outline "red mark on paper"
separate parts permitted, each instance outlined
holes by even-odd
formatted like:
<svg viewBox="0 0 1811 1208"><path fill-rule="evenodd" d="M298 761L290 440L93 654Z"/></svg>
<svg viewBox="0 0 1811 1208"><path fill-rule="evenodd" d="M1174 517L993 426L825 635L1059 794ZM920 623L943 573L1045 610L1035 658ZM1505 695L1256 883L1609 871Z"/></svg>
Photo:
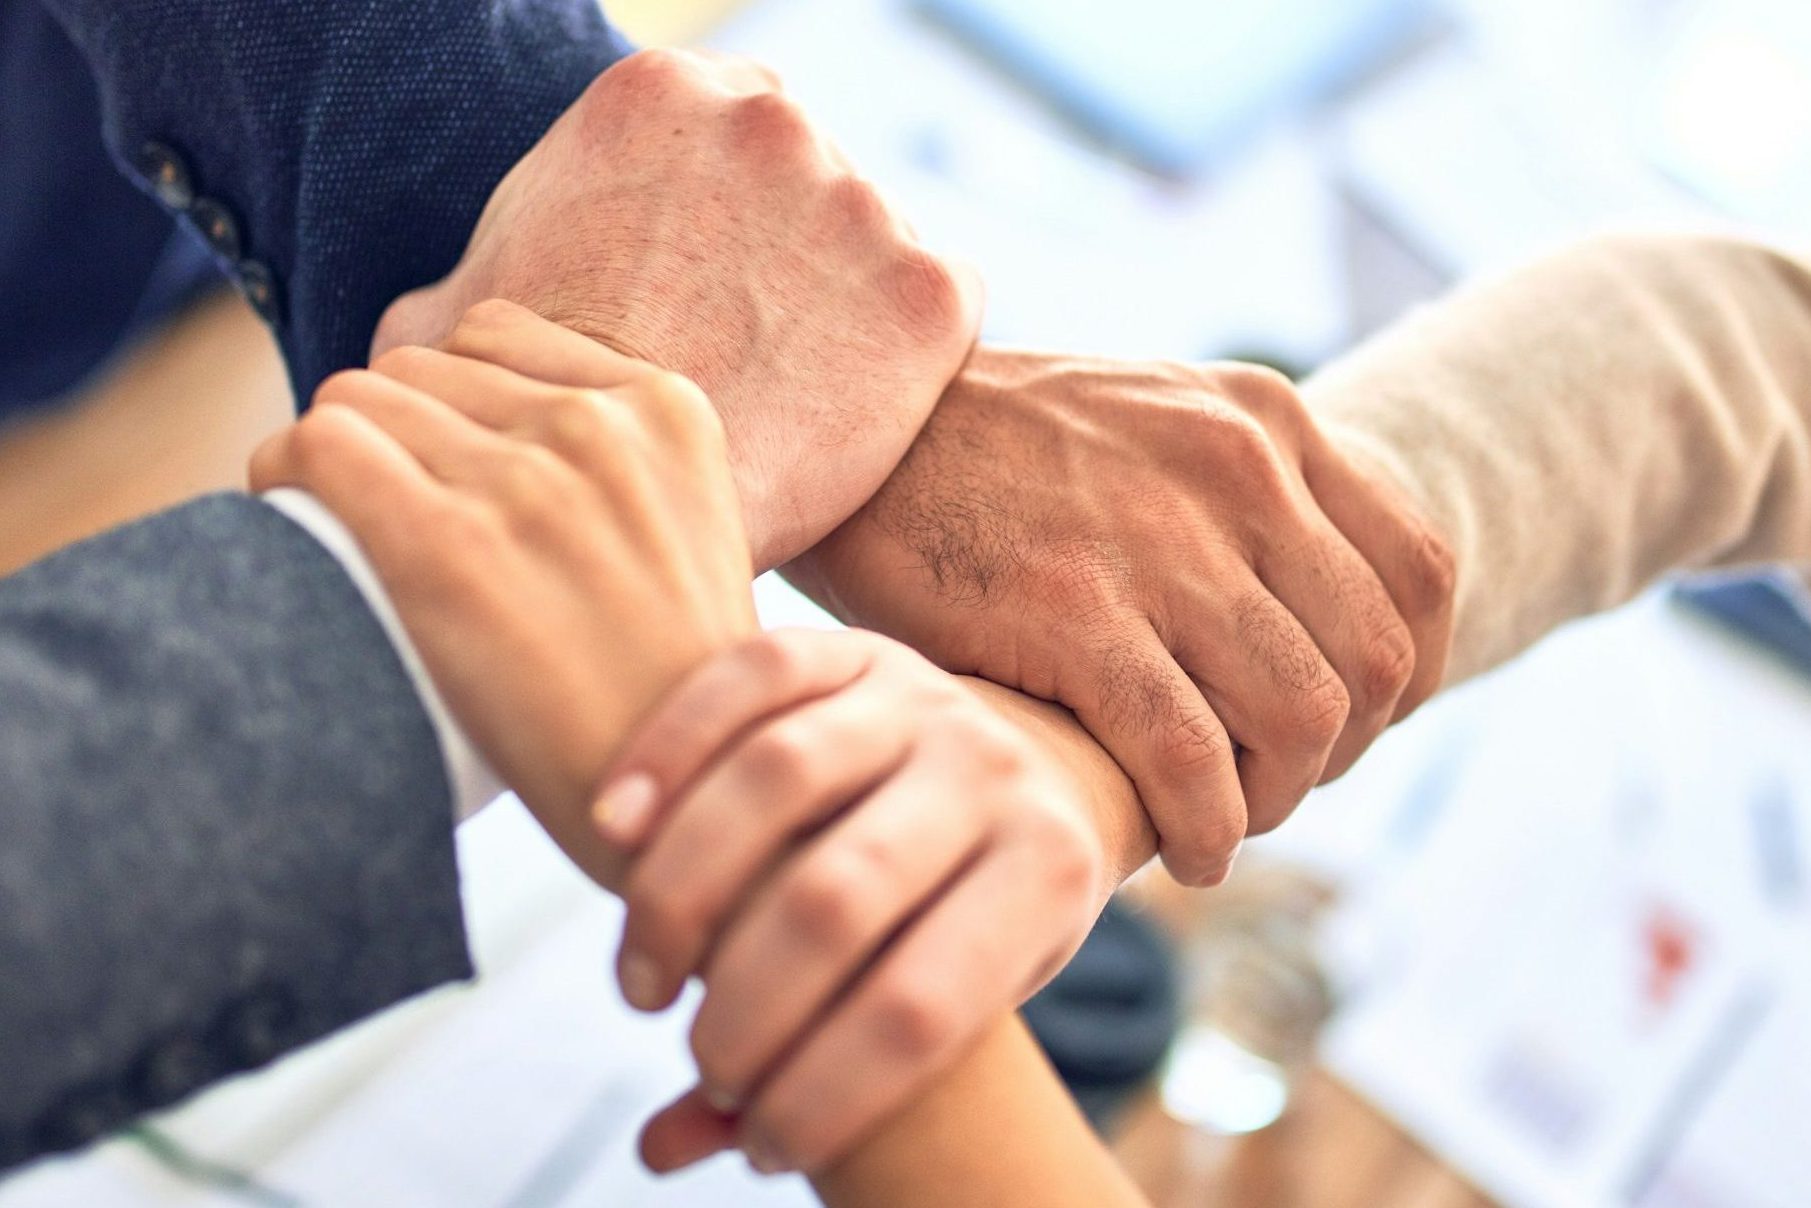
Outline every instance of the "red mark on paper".
<svg viewBox="0 0 1811 1208"><path fill-rule="evenodd" d="M1649 915L1644 928L1647 959L1646 999L1653 1008L1663 1011L1671 1005L1681 985L1697 962L1698 939L1694 930L1675 914L1662 907L1655 907Z"/></svg>

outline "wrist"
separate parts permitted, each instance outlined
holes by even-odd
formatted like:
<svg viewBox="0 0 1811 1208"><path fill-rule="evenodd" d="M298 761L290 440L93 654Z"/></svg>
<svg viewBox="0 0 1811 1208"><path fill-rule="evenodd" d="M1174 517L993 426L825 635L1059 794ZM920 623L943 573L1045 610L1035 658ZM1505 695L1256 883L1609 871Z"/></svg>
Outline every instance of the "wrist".
<svg viewBox="0 0 1811 1208"><path fill-rule="evenodd" d="M960 677L963 683L1009 720L1026 732L1041 749L1050 755L1086 802L1103 855L1107 878L1099 893L1101 901L1156 854L1158 837L1131 780L1107 752L1083 729L1067 709L976 677Z"/></svg>
<svg viewBox="0 0 1811 1208"><path fill-rule="evenodd" d="M939 409L967 406L971 397L994 394L1032 371L1031 355L973 346L960 369L926 405L894 401L884 410L845 415L837 429L819 438L810 458L799 458L796 447L778 448L736 421L733 390L702 383L723 414L730 445L730 457L757 574L785 565L788 578L828 610L836 611L816 593L826 585L803 564L808 554L880 493ZM812 415L800 426L809 443Z"/></svg>
<svg viewBox="0 0 1811 1208"><path fill-rule="evenodd" d="M462 822L504 793L506 789L445 702L436 683L421 658L380 578L345 525L312 494L294 488L281 488L263 494L264 501L314 538L332 555L357 588L384 631L412 683L440 746L456 822Z"/></svg>

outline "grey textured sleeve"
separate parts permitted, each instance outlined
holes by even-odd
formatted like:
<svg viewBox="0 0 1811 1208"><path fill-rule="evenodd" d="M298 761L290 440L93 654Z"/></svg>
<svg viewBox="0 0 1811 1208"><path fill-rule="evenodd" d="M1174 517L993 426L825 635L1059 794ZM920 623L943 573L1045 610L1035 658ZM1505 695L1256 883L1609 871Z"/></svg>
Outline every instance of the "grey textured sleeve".
<svg viewBox="0 0 1811 1208"><path fill-rule="evenodd" d="M243 496L217 496L104 535L0 580L0 1168L81 1144L223 1076L255 1067L406 997L471 972L460 908L447 785L433 729L382 629L331 555L277 511Z"/></svg>

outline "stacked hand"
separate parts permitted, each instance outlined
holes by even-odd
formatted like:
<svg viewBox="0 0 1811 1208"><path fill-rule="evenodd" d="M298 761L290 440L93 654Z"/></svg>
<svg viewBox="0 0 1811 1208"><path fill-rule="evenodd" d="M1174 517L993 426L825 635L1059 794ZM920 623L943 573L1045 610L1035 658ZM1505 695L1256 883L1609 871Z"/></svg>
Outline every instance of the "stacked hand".
<svg viewBox="0 0 1811 1208"><path fill-rule="evenodd" d="M694 386L504 302L474 306L438 350L404 345L322 385L307 417L258 452L252 485L309 489L348 525L385 584L438 688L471 737L576 863L629 901L620 973L629 999L647 1010L667 1006L692 974L707 986L693 1040L706 1092L666 1111L649 1132L649 1159L670 1169L729 1144L744 1144L763 1166L815 1168L842 1152L1052 974L1074 950L1113 885L1088 797L1072 773L951 677L895 642L859 632L753 635L750 570L716 414Z"/></svg>
<svg viewBox="0 0 1811 1208"><path fill-rule="evenodd" d="M623 736L669 689L711 653L754 632L751 573L720 425L705 396L683 379L613 351L508 303L491 301L472 308L437 350L403 346L321 385L308 415L260 449L251 468L254 490L293 485L314 492L352 531L386 586L438 689L475 743L574 860L605 885L619 882L622 863L589 824L591 799Z"/></svg>
<svg viewBox="0 0 1811 1208"><path fill-rule="evenodd" d="M981 349L973 357L898 470L859 515L789 569L793 579L846 621L896 635L955 672L974 674L1068 706L1134 779L1173 873L1189 885L1220 880L1244 835L1275 827L1315 783L1341 773L1387 725L1437 688L1451 635L1451 558L1417 515L1327 441L1283 377L1255 367L1120 363Z"/></svg>
<svg viewBox="0 0 1811 1208"><path fill-rule="evenodd" d="M1113 885L1083 787L1027 736L952 678L901 645L869 634L805 632L768 634L714 658L666 699L621 754L600 821L614 842L640 850L626 893L628 912L619 970L629 1000L647 1010L666 1006L690 974L701 974L706 992L691 1035L704 1089L670 1108L649 1128L644 1151L657 1170L676 1167L728 1144L741 1144L761 1169L817 1169L897 1107L991 1024L1039 987L1073 954Z"/></svg>
<svg viewBox="0 0 1811 1208"><path fill-rule="evenodd" d="M1411 510L1334 448L1281 377L1243 366L1130 365L972 348L979 294L968 276L930 255L757 67L736 60L653 52L608 71L501 185L455 272L391 307L371 370L330 379L302 423L259 453L253 485L309 488L350 526L386 584L424 661L467 732L577 863L630 904L619 973L631 1001L658 1009L696 974L706 990L692 1038L703 1086L655 1119L644 1151L662 1169L740 1143L764 1166L818 1168L894 1109L1073 952L1116 877L1151 853L1148 817L1170 867L1189 884L1216 882L1245 834L1271 827L1439 684L1451 622L1451 559ZM792 577L847 620L896 635L940 663L1069 707L1134 780L1143 804L1087 778L1066 714L1018 728L919 655L873 634L752 636L751 570L793 556Z"/></svg>
<svg viewBox="0 0 1811 1208"><path fill-rule="evenodd" d="M897 463L973 344L980 317L980 284L971 272L934 256L780 90L772 74L745 59L650 50L624 60L603 74L497 188L457 269L439 284L397 300L380 326L374 349L440 342L469 304L492 297L509 299L629 354L685 375L704 389L722 415L757 567L771 566L808 547L862 505Z"/></svg>

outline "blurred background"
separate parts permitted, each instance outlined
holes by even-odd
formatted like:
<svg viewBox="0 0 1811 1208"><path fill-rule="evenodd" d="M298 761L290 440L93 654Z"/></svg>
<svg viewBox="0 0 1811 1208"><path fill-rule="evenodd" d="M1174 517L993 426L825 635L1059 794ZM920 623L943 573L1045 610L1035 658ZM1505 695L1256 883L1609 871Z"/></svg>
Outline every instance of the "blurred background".
<svg viewBox="0 0 1811 1208"><path fill-rule="evenodd" d="M1105 1123L1115 1148L1158 1204L1282 1208L1800 1208L1811 1203L1811 839L1811 641L1803 580L1784 575L1682 591L1670 587L1555 637L1518 662L1427 707L1251 853L1225 890L1187 896L1148 871L1124 895L1178 953L1182 1026L1163 1068ZM768 61L864 171L896 196L930 244L977 262L990 284L990 338L1119 355L1260 358L1302 375L1446 287L1604 228L1733 227L1790 245L1811 236L1811 5L1777 0L614 0L607 10L644 43L705 43ZM639 1172L632 1145L642 1115L688 1082L684 1007L652 1020L626 1011L606 976L618 915L505 803L460 834L482 984L436 994L139 1128L80 1160L43 1166L0 1188L0 1208L101 1204L498 1206L807 1204L799 1181L755 1182L734 1157L660 1184ZM122 511L237 478L224 453L211 465L105 475ZM132 434L138 413L104 398L0 443L0 472L84 424ZM826 623L782 584L760 584L769 622Z"/></svg>

